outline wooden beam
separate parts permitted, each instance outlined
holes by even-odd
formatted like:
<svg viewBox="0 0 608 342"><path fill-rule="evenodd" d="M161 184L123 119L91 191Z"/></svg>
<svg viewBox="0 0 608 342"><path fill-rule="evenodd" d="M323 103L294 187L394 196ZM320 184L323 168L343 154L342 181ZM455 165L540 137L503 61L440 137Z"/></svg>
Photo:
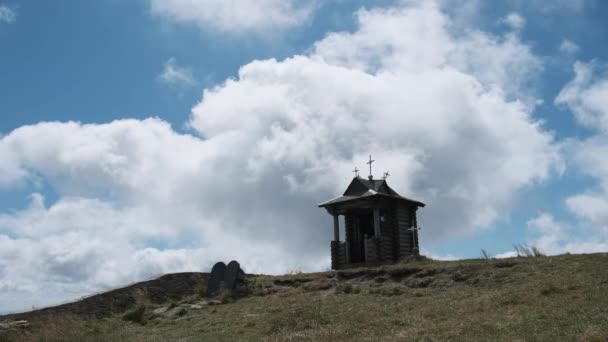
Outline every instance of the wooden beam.
<svg viewBox="0 0 608 342"><path fill-rule="evenodd" d="M371 209L374 205L374 203L370 200L372 199L363 199L361 200L351 201L344 203L337 204L335 207L335 213L342 214L346 214L349 210L354 209Z"/></svg>
<svg viewBox="0 0 608 342"><path fill-rule="evenodd" d="M334 221L334 240L336 241L340 241L339 230L339 215L333 215Z"/></svg>
<svg viewBox="0 0 608 342"><path fill-rule="evenodd" d="M381 235L380 226L380 222L379 207L378 209L377 207L373 209L374 228L374 233L376 237L380 237Z"/></svg>

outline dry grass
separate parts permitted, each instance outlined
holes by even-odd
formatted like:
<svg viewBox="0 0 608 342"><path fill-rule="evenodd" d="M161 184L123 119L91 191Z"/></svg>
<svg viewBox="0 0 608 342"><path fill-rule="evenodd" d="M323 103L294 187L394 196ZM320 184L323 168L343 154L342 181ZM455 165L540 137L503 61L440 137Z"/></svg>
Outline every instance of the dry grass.
<svg viewBox="0 0 608 342"><path fill-rule="evenodd" d="M120 316L101 321L86 321L71 317L53 317L45 321L36 321L30 331L4 338L23 338L27 341L282 341L572 341L608 341L608 254L593 254L536 258L488 259L448 262L422 260L382 267L310 274L296 274L277 277L261 276L250 280L251 290L249 295L221 305L209 306L197 311L189 310L184 316L170 320L149 317L146 326L123 321Z"/></svg>

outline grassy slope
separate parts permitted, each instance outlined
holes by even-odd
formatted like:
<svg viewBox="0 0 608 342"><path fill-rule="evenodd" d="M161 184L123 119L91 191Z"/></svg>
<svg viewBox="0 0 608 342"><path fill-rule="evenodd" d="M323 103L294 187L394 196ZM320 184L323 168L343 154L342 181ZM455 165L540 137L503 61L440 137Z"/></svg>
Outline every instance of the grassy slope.
<svg viewBox="0 0 608 342"><path fill-rule="evenodd" d="M158 319L148 310L146 325L127 322L118 317L95 321L85 321L72 317L52 317L35 323L29 332L10 335L0 335L0 340L145 341L341 341L433 341L437 340L468 341L608 341L608 254L593 254L495 260L474 260L447 262L433 261L416 261L383 267L310 274L298 274L276 277L258 276L251 283L253 294L227 303L190 311L176 320Z"/></svg>

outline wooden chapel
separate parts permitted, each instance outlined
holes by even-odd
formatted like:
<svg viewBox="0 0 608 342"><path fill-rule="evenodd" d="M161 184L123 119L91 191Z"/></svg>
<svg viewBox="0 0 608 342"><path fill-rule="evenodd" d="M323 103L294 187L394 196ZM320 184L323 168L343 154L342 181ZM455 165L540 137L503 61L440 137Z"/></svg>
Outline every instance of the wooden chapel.
<svg viewBox="0 0 608 342"><path fill-rule="evenodd" d="M334 228L334 239L331 243L331 259L332 269L340 269L350 267L396 262L401 258L414 255L419 255L418 230L416 214L419 207L425 207L424 203L403 197L389 187L386 179L387 173L383 179L373 179L371 172L371 155L370 158L370 175L367 180L356 175L342 196L317 205L326 209L329 214L333 216ZM344 241L340 240L339 215L344 215L345 229Z"/></svg>

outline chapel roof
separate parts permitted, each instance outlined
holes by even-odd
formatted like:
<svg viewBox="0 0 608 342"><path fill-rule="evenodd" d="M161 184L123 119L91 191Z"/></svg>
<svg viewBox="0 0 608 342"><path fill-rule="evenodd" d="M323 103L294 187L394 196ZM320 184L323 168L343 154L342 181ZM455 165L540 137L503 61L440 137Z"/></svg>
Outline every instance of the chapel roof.
<svg viewBox="0 0 608 342"><path fill-rule="evenodd" d="M328 206L364 198L373 197L388 197L409 202L420 207L425 207L424 203L401 196L391 188L388 185L385 179L380 180L372 179L366 179L359 177L355 177L349 185L343 195L328 201L322 203L317 206L322 207L326 207Z"/></svg>

